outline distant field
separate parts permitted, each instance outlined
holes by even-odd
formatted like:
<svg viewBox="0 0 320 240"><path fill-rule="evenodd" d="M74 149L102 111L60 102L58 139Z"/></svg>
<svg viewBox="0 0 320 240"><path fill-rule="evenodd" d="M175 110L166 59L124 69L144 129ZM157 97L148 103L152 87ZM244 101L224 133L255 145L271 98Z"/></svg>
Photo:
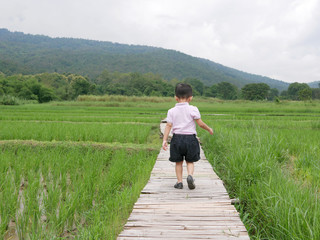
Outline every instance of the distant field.
<svg viewBox="0 0 320 240"><path fill-rule="evenodd" d="M87 99L76 102L55 102L40 105L0 106L0 238L8 239L15 234L22 239L65 239L69 238L94 239L115 239L129 215L133 205L148 179L161 145L158 130L160 120L166 117L166 111L176 104L172 98L110 98L103 101L98 99ZM320 102L284 102L277 104L272 102L220 101L213 99L196 99L191 103L199 107L203 120L214 128L215 136L210 136L203 129L197 129L207 157L220 177L223 179L232 198L240 198L240 203L237 207L252 239L320 239L320 209L318 205L320 177L319 141L320 137Z"/></svg>

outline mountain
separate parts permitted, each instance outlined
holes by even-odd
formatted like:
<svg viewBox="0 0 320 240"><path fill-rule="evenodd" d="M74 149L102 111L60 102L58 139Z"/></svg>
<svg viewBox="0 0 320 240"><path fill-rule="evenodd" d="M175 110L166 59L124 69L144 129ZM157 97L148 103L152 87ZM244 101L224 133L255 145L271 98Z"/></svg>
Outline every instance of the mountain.
<svg viewBox="0 0 320 240"><path fill-rule="evenodd" d="M308 83L308 85L312 88L320 88L320 81L316 81Z"/></svg>
<svg viewBox="0 0 320 240"><path fill-rule="evenodd" d="M8 75L20 73L23 74L33 74L45 72L72 73L80 74L92 78L96 78L103 70L123 72L135 72L146 73L150 72L161 75L164 78L169 80L175 78L181 80L187 78L199 78L204 84L209 86L215 83L226 81L241 87L249 83L266 83L272 88L276 88L280 90L286 90L290 84L273 79L236 70L208 60L187 55L181 52L154 47L122 44L102 41L98 41L68 38L51 38L46 36L26 34L19 32L11 32L6 29L0 29L0 71Z"/></svg>

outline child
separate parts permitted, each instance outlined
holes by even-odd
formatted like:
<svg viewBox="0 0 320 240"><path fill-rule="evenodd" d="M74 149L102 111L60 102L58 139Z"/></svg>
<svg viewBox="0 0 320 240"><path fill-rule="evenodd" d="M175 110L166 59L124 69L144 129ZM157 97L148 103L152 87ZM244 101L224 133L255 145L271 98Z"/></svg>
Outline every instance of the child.
<svg viewBox="0 0 320 240"><path fill-rule="evenodd" d="M194 178L193 180L194 163L200 159L200 148L199 143L196 137L196 128L195 121L202 128L208 131L212 136L213 130L204 123L201 119L200 113L197 107L189 105L189 103L192 99L192 89L190 85L183 83L176 84L175 93L175 98L178 103L168 111L167 118L167 122L164 134L163 142L162 146L164 150L167 150L168 146L167 142L168 136L172 128L173 135L170 146L170 156L169 160L176 163L175 169L177 178L177 183L173 186L178 189L182 189L183 187L182 179L183 169L183 161L185 157L187 165L187 170L188 174L187 181L189 189L195 189Z"/></svg>

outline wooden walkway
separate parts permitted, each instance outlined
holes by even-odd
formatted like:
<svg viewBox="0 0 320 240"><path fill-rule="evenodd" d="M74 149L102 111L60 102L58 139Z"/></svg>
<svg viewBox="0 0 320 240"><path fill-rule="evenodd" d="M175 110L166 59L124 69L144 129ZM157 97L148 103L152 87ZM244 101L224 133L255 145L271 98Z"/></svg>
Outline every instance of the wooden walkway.
<svg viewBox="0 0 320 240"><path fill-rule="evenodd" d="M123 230L118 236L118 240L147 239L171 239L217 239L221 240L230 239L250 240L247 231L240 219L239 214L231 203L231 201L222 182L213 170L201 148L201 160L195 164L195 171L194 175L196 187L196 190L189 190L186 182L187 170L184 162L184 188L180 190L172 187L176 183L175 168L175 164L168 161L169 155L169 151L160 151L149 181L142 191L139 199L135 204L132 212ZM165 123L162 123L160 128L163 131Z"/></svg>

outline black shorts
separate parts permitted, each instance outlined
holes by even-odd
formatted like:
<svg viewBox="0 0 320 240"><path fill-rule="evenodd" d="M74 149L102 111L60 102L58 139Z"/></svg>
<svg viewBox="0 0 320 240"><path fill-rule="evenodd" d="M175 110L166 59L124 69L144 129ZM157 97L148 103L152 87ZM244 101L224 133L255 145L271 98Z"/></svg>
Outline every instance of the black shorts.
<svg viewBox="0 0 320 240"><path fill-rule="evenodd" d="M172 162L179 162L184 160L184 159L189 162L195 162L199 160L200 158L200 148L199 143L196 137L196 135L186 135L174 134L171 140L170 147L170 156L169 160Z"/></svg>

